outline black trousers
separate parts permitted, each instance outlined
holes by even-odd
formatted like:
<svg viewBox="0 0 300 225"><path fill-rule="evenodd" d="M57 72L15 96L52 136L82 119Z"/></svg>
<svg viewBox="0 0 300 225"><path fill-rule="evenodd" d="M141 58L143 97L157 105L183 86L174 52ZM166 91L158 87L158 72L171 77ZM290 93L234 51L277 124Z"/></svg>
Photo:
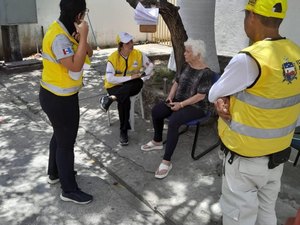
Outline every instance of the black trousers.
<svg viewBox="0 0 300 225"><path fill-rule="evenodd" d="M141 90L143 86L143 80L141 79L134 79L123 83L122 85L118 85L111 88L107 89L107 91L110 95L114 95L117 97L118 109L120 124L120 130L122 131L126 131L129 129L131 129L129 121L130 115L130 97L138 94Z"/></svg>
<svg viewBox="0 0 300 225"><path fill-rule="evenodd" d="M48 171L48 175L52 175L59 176L60 181L62 190L66 192L75 191L78 187L75 179L74 170L74 145L76 140L79 124L79 105L78 94L66 97L58 96L52 93L41 87L39 95L40 103L43 110L47 115L52 125L53 129L53 135L50 142L49 152Z"/></svg>
<svg viewBox="0 0 300 225"><path fill-rule="evenodd" d="M172 111L170 107L168 107L164 102L160 102L152 108L152 119L154 131L154 136L153 140L157 142L161 142L162 141L164 121L165 117L169 119L168 125L167 140L165 149L165 153L163 159L169 161L170 161L177 144L179 136L179 127L189 121L196 119L202 118L205 114L201 108L197 108L193 106L187 106L177 111Z"/></svg>

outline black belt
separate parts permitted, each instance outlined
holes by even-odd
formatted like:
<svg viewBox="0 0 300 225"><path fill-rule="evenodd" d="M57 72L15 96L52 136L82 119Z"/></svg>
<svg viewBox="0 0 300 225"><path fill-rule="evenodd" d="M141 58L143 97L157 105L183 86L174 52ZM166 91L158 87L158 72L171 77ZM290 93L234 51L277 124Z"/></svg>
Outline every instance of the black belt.
<svg viewBox="0 0 300 225"><path fill-rule="evenodd" d="M221 142L221 151L223 151L226 157L229 152L230 152L231 155L228 161L231 165L233 161L235 155L246 158L258 158L256 157L250 157L241 155L235 152L234 152L228 148Z"/></svg>
<svg viewBox="0 0 300 225"><path fill-rule="evenodd" d="M223 151L226 157L229 152L230 152L231 155L228 161L229 164L232 164L233 160L235 155L246 158L254 158L265 157L269 157L269 161L268 165L269 169L272 169L285 162L288 161L291 152L291 148L289 147L281 151L271 154L262 156L254 157L250 157L241 155L229 149L221 142L221 151Z"/></svg>

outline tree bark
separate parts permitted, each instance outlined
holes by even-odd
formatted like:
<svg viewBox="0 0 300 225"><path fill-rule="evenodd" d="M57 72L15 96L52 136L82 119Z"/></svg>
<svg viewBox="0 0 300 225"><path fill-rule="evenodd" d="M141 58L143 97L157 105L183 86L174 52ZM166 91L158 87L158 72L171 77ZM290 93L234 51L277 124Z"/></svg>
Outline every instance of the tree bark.
<svg viewBox="0 0 300 225"><path fill-rule="evenodd" d="M155 5L158 9L159 7L159 12L166 24L170 32L171 36L171 40L174 51L174 55L176 64L176 71L181 71L182 66L185 60L184 57L184 42L188 39L187 34L178 11L180 7L177 7L170 3L166 0L162 0L158 1L154 0L126 0L131 7L135 8L138 3L139 2L145 6L146 7L150 7L151 5Z"/></svg>
<svg viewBox="0 0 300 225"><path fill-rule="evenodd" d="M21 49L18 32L18 25L2 25L1 28L2 38L4 54L4 60L5 62L9 62L22 61L22 56Z"/></svg>

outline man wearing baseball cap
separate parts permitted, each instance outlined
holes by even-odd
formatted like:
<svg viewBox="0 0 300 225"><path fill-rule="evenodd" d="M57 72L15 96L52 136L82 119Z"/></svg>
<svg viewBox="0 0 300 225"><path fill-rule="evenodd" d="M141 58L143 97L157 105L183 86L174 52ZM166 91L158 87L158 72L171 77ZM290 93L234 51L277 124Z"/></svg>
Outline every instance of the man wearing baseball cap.
<svg viewBox="0 0 300 225"><path fill-rule="evenodd" d="M289 158L291 141L300 111L300 47L279 34L279 27L287 12L287 0L249 0L245 8L244 30L253 44L240 52L232 58L221 77L212 87L209 93L209 100L214 103L220 117L218 123L218 131L222 142L221 149L224 153L223 162L223 171L222 194L220 201L223 217L223 225L277 225L275 205L280 189L283 164Z"/></svg>
<svg viewBox="0 0 300 225"><path fill-rule="evenodd" d="M100 98L100 106L102 110L106 112L113 101L117 101L120 124L120 144L125 147L129 143L127 130L131 129L129 121L130 115L130 97L138 94L141 90L143 86L143 80L149 79L153 69L153 65L146 55L133 47L133 36L125 32L121 32L116 36L116 41L118 45L118 50L111 54L108 58L104 85L109 95Z"/></svg>

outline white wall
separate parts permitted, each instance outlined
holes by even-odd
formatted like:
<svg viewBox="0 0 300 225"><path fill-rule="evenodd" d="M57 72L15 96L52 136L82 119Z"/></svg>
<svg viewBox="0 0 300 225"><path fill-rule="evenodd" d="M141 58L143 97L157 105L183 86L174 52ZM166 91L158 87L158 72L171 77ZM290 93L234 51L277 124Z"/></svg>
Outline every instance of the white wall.
<svg viewBox="0 0 300 225"><path fill-rule="evenodd" d="M127 31L135 36L135 41L145 41L147 38L147 33L139 33L139 27L135 22L133 18L134 10L125 0L86 0L87 4L87 7L90 11L89 15L96 38L98 46L106 46L115 45L115 38L118 32L123 31ZM23 55L27 55L36 52L37 46L40 47L42 42L42 26L45 32L50 24L60 16L59 4L60 0L36 0L37 6L38 24L23 25L19 25L19 37L21 44ZM96 46L90 27L89 39L90 43ZM0 40L0 60L3 60L2 38ZM0 31L0 36L1 37L1 29Z"/></svg>
<svg viewBox="0 0 300 225"><path fill-rule="evenodd" d="M248 0L216 0L215 24L217 55L231 56L235 55L237 52L247 46L248 46L248 39L244 31L243 23L244 17L244 13L243 9ZM300 29L296 22L300 21L300 5L299 0L288 0L289 5L286 17L283 22L281 26L280 31L281 35L286 37L294 41L300 46Z"/></svg>
<svg viewBox="0 0 300 225"><path fill-rule="evenodd" d="M288 0L288 9L286 17L282 23L280 31L282 35L292 40L298 44L299 46L300 44L300 30L299 26L300 16L300 1L298 0Z"/></svg>
<svg viewBox="0 0 300 225"><path fill-rule="evenodd" d="M215 2L211 0L177 0L177 4L180 8L179 13L181 17L183 23L188 36L193 39L199 39L203 40L206 44L206 62L211 69L217 72L220 70L217 55L216 56L215 37L214 24Z"/></svg>
<svg viewBox="0 0 300 225"><path fill-rule="evenodd" d="M243 25L244 12L242 10L246 4L247 0L230 0L232 1L224 0L216 0L215 21L215 34L217 53L218 55L231 56L235 55L238 51L242 49L248 45L248 39L244 32Z"/></svg>
<svg viewBox="0 0 300 225"><path fill-rule="evenodd" d="M97 44L104 47L115 44L115 36L120 31L126 31L134 35L136 41L142 41L147 40L147 33L139 33L139 27L135 23L133 18L134 10L125 0L86 0L87 6L90 10L90 17L97 41ZM233 56L240 50L248 45L248 39L244 33L243 26L244 12L242 10L248 0L216 0L215 21L215 36L217 51L217 55ZM38 20L38 24L23 25L19 25L19 33L22 50L24 55L35 53L37 48L41 46L42 35L41 28L43 25L45 31L52 21L58 18L59 14L59 4L60 0L37 0ZM299 0L288 0L289 6L287 15L281 27L281 34L293 40L300 45L300 29L296 22L300 21L300 5ZM0 60L3 60L2 37L0 39ZM88 39L94 45L94 41L91 31ZM1 29L0 36L1 37Z"/></svg>

